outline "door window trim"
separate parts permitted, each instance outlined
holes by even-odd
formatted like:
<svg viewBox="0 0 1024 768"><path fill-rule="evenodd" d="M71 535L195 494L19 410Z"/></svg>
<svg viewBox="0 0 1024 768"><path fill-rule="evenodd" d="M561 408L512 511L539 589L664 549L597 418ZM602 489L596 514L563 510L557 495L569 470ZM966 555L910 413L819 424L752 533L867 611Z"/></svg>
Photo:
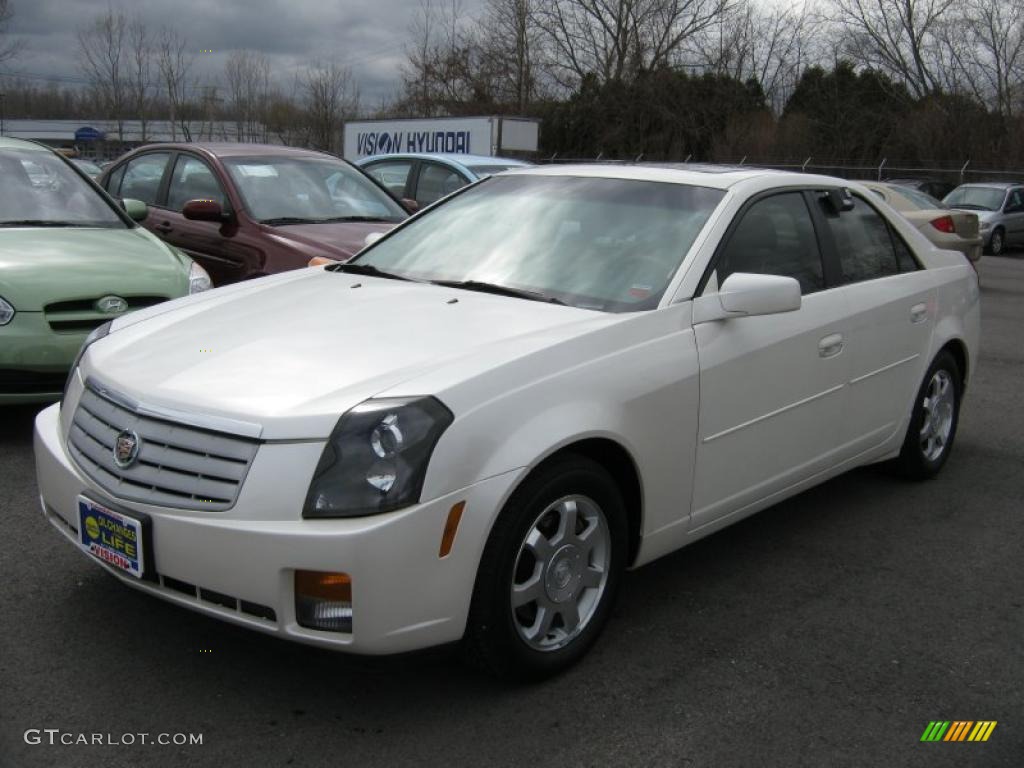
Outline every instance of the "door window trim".
<svg viewBox="0 0 1024 768"><path fill-rule="evenodd" d="M157 187L156 200L152 203L146 203L151 207L165 208L163 203L166 199L166 190L169 179L169 174L178 153L174 150L164 148L147 151L126 159L121 165L113 169L111 176L121 167L125 169L115 197L122 198L121 189L128 167L134 162L146 157L161 154L168 154L168 159Z"/></svg>
<svg viewBox="0 0 1024 768"><path fill-rule="evenodd" d="M782 194L798 194L802 197L811 221L822 265L823 288L813 293L819 294L842 285L833 281L838 273L838 263L830 265L831 260L823 242L822 227L824 223L823 219L819 219L811 198L817 191L824 191L824 188L816 188L801 185L789 187L778 187L763 191L752 196L745 202L733 217L726 230L716 247L697 285L692 299L702 296L723 254L743 219L752 207L763 200Z"/></svg>
<svg viewBox="0 0 1024 768"><path fill-rule="evenodd" d="M218 174L206 159L195 153L187 151L175 151L173 161L168 167L170 172L165 174L164 184L162 184L161 209L184 215L182 211L168 207L170 186L178 160L182 158L195 160L204 165L211 174L220 189L224 203L222 207L222 212L233 214L234 210L227 188Z"/></svg>

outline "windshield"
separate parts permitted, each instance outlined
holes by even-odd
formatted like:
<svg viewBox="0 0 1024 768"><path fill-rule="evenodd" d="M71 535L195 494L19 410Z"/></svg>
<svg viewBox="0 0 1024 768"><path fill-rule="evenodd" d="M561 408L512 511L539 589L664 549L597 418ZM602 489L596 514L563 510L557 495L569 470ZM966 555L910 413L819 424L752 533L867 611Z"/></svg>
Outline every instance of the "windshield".
<svg viewBox="0 0 1024 768"><path fill-rule="evenodd" d="M91 185L56 155L47 151L6 148L0 154L0 226L74 226L116 228L127 228L127 224Z"/></svg>
<svg viewBox="0 0 1024 768"><path fill-rule="evenodd" d="M372 221L399 222L408 216L399 204L360 172L345 164L330 158L276 156L232 157L223 160L252 217L266 223L314 223L334 221Z"/></svg>
<svg viewBox="0 0 1024 768"><path fill-rule="evenodd" d="M578 307L617 313L654 308L702 227L723 196L723 191L678 184L620 179L519 175L493 177L447 200L362 253L355 261L390 273L423 280L491 284L543 296Z"/></svg>
<svg viewBox="0 0 1024 768"><path fill-rule="evenodd" d="M997 210L1002 206L1004 195L1004 190L984 187L959 187L949 194L944 200L947 205L952 207L982 210Z"/></svg>
<svg viewBox="0 0 1024 768"><path fill-rule="evenodd" d="M894 185L890 185L890 189L910 203L917 209L922 210L944 209L948 207L937 199L923 192L912 188Z"/></svg>

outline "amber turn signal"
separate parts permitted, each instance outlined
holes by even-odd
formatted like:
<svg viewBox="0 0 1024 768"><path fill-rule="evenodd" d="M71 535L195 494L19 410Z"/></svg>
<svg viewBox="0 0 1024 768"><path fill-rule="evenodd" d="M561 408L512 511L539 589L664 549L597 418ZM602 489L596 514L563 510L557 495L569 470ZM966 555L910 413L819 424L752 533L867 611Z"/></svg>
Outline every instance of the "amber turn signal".
<svg viewBox="0 0 1024 768"><path fill-rule="evenodd" d="M336 260L321 256L315 256L308 261L307 267L314 267L326 265L331 265L340 263Z"/></svg>
<svg viewBox="0 0 1024 768"><path fill-rule="evenodd" d="M465 506L465 501L461 501L451 507L448 515L442 537L439 553L440 558L446 557L450 552L452 548Z"/></svg>
<svg viewBox="0 0 1024 768"><path fill-rule="evenodd" d="M296 570L294 574L294 590L297 622L304 627L329 631L352 632L352 580L348 574L340 573Z"/></svg>

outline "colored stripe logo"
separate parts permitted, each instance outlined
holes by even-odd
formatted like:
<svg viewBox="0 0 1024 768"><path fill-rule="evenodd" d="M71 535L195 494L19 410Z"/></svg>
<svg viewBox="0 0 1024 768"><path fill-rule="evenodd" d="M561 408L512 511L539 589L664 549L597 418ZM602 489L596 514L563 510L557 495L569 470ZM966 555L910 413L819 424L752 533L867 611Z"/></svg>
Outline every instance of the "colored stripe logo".
<svg viewBox="0 0 1024 768"><path fill-rule="evenodd" d="M940 741L955 742L981 742L988 741L998 721L930 721L921 737L920 742L936 742Z"/></svg>

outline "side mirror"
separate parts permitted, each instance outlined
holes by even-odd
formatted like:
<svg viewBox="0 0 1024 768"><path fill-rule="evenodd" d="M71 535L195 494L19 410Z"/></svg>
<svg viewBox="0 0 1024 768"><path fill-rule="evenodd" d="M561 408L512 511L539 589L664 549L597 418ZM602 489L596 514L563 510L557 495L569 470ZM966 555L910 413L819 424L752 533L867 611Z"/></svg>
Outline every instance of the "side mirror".
<svg viewBox="0 0 1024 768"><path fill-rule="evenodd" d="M694 301L694 323L726 319L734 317L744 317L774 314L798 310L801 306L800 283L795 278L773 275L745 273L734 273L729 275L719 289L718 293L700 297Z"/></svg>
<svg viewBox="0 0 1024 768"><path fill-rule="evenodd" d="M140 222L146 219L148 215L148 205L142 201L135 199L122 199L121 204L124 210L133 221Z"/></svg>
<svg viewBox="0 0 1024 768"><path fill-rule="evenodd" d="M188 201L184 204L182 212L184 217L189 220L200 221L222 222L226 220L227 216L222 209L220 203L214 200L208 199L194 199Z"/></svg>
<svg viewBox="0 0 1024 768"><path fill-rule="evenodd" d="M373 244L379 240L384 236L384 233L379 231L375 232L371 232L366 235L363 242L363 248L367 247Z"/></svg>
<svg viewBox="0 0 1024 768"><path fill-rule="evenodd" d="M402 198L401 201L402 205L411 213L415 213L419 210L420 206L417 200L410 198Z"/></svg>

